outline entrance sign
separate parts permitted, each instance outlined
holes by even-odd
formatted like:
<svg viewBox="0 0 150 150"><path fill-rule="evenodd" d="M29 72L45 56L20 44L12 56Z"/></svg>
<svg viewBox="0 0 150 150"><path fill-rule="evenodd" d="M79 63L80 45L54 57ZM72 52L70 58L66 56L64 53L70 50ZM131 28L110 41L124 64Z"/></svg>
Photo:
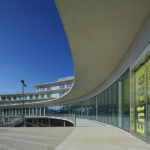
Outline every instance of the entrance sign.
<svg viewBox="0 0 150 150"><path fill-rule="evenodd" d="M146 98L145 100L146 94L145 96L146 86L146 75L145 64L141 66L136 72L136 121L137 119L136 124L136 132L144 135L145 133L145 104Z"/></svg>

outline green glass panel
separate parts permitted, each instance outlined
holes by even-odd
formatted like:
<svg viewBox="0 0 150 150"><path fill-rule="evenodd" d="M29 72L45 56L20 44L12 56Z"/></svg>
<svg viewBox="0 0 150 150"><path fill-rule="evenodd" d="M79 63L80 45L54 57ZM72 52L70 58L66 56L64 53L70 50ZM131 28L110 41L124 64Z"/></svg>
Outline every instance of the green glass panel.
<svg viewBox="0 0 150 150"><path fill-rule="evenodd" d="M116 101L116 84L115 82L112 86L112 123L115 127L117 123L116 116L117 112L116 114L117 111L116 104L117 106Z"/></svg>
<svg viewBox="0 0 150 150"><path fill-rule="evenodd" d="M123 129L127 131L130 131L130 87L129 89L130 83L129 72L127 72L123 77L122 82L122 86L123 90L122 88L123 94L122 92L123 100L122 98L123 102Z"/></svg>
<svg viewBox="0 0 150 150"><path fill-rule="evenodd" d="M111 99L111 87L109 87L108 90L108 123L111 124L112 122L112 112Z"/></svg>
<svg viewBox="0 0 150 150"><path fill-rule="evenodd" d="M122 81L120 81L122 80L118 81L118 127L121 128L122 128Z"/></svg>

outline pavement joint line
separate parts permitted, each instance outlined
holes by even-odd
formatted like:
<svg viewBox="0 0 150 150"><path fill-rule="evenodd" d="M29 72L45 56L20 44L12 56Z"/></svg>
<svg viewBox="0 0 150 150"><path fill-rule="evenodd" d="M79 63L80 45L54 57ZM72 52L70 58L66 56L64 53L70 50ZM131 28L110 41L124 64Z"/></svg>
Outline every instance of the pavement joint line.
<svg viewBox="0 0 150 150"><path fill-rule="evenodd" d="M75 127L72 132L66 137L68 138L66 138L56 146L55 150L57 150L57 146L58 148L60 146L61 148L61 146L65 141L69 139L75 130Z"/></svg>

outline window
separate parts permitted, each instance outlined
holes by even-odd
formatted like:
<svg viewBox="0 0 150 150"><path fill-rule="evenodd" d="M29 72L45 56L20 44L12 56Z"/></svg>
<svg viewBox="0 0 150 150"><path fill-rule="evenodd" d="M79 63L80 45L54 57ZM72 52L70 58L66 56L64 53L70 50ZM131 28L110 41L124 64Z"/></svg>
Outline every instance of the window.
<svg viewBox="0 0 150 150"><path fill-rule="evenodd" d="M116 119L117 115L116 117L117 113L117 109L116 105L117 107L116 98L116 81L112 86L112 123L115 127L117 124L117 117Z"/></svg>
<svg viewBox="0 0 150 150"><path fill-rule="evenodd" d="M56 86L52 86L51 89L52 90L58 90L59 88L59 86L57 84Z"/></svg>
<svg viewBox="0 0 150 150"><path fill-rule="evenodd" d="M52 93L51 96L52 98L56 98L59 97L59 93Z"/></svg>
<svg viewBox="0 0 150 150"><path fill-rule="evenodd" d="M37 99L39 98L39 95L34 95L34 98Z"/></svg>
<svg viewBox="0 0 150 150"><path fill-rule="evenodd" d="M6 97L1 97L2 100L6 100Z"/></svg>
<svg viewBox="0 0 150 150"><path fill-rule="evenodd" d="M111 124L112 120L112 112L111 99L111 87L109 87L108 90L107 94L108 94L107 98L108 96L108 123Z"/></svg>
<svg viewBox="0 0 150 150"><path fill-rule="evenodd" d="M47 93L47 98L51 98L51 93Z"/></svg>
<svg viewBox="0 0 150 150"><path fill-rule="evenodd" d="M65 88L65 84L61 84L60 87L60 89Z"/></svg>
<svg viewBox="0 0 150 150"><path fill-rule="evenodd" d="M59 92L59 96L63 96L65 93L66 92Z"/></svg>
<svg viewBox="0 0 150 150"><path fill-rule="evenodd" d="M129 88L130 83L129 72L128 72L123 75L122 84L122 91L123 91L122 95L123 93L122 97L123 103L122 102L123 107L122 111L123 115L123 129L127 131L130 131L130 86Z"/></svg>
<svg viewBox="0 0 150 150"><path fill-rule="evenodd" d="M66 86L67 88L71 88L72 87L72 83L67 83Z"/></svg>
<svg viewBox="0 0 150 150"><path fill-rule="evenodd" d="M40 94L40 98L44 98L44 94Z"/></svg>
<svg viewBox="0 0 150 150"><path fill-rule="evenodd" d="M33 95L31 95L30 94L29 99L33 99Z"/></svg>
<svg viewBox="0 0 150 150"><path fill-rule="evenodd" d="M117 115L118 113L117 118L117 126L120 128L122 128L122 80L118 80L117 85L117 89L118 95L117 96L118 100L117 109Z"/></svg>
<svg viewBox="0 0 150 150"><path fill-rule="evenodd" d="M46 86L45 91L51 90L51 87L49 87L51 86L47 87Z"/></svg>
<svg viewBox="0 0 150 150"><path fill-rule="evenodd" d="M15 96L13 96L12 99L15 100L18 98Z"/></svg>
<svg viewBox="0 0 150 150"><path fill-rule="evenodd" d="M21 100L21 96L17 96L17 100ZM8 98L9 98L9 97L8 96Z"/></svg>

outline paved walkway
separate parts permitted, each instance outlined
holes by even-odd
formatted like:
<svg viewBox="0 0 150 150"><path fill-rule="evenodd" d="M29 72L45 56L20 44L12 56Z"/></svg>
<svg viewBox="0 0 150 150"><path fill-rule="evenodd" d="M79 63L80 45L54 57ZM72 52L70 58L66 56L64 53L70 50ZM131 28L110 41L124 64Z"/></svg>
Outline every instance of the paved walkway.
<svg viewBox="0 0 150 150"><path fill-rule="evenodd" d="M150 144L148 144L135 137L124 131L117 128L99 123L98 122L79 119L77 122L78 127L60 127L34 128L0 128L0 150L150 150Z"/></svg>
<svg viewBox="0 0 150 150"><path fill-rule="evenodd" d="M73 130L74 128L53 127L52 127L17 127L13 128L0 128L0 150L53 150L68 137Z"/></svg>
<svg viewBox="0 0 150 150"><path fill-rule="evenodd" d="M99 127L104 126L104 124L97 121L90 120L86 119L82 119L78 118L76 120L76 126L79 127Z"/></svg>

